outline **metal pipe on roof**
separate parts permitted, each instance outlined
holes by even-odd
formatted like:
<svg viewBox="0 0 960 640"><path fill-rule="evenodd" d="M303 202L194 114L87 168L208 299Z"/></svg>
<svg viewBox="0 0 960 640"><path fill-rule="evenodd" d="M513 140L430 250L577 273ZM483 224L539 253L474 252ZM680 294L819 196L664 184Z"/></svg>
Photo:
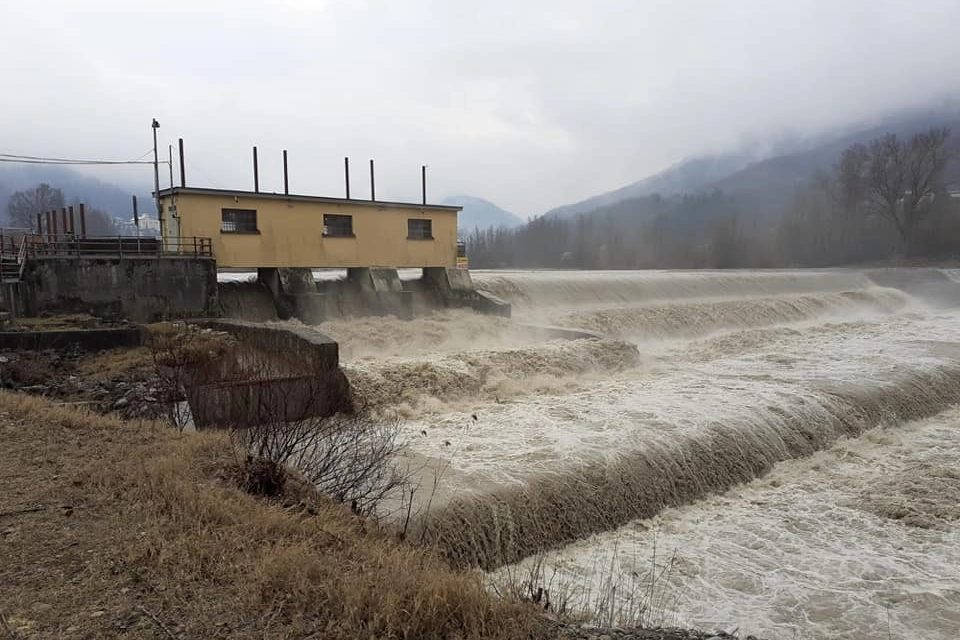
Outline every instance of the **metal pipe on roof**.
<svg viewBox="0 0 960 640"><path fill-rule="evenodd" d="M178 139L179 154L180 176L180 185L182 188L185 187L185 167L184 150L183 137Z"/></svg>
<svg viewBox="0 0 960 640"><path fill-rule="evenodd" d="M421 169L422 175L422 204L425 205L427 204L426 185L426 165L422 165Z"/></svg>
<svg viewBox="0 0 960 640"><path fill-rule="evenodd" d="M350 200L350 185L349 162L349 157L344 157L345 186L346 196L345 194L346 199Z"/></svg>
<svg viewBox="0 0 960 640"><path fill-rule="evenodd" d="M284 188L284 194L289 196L288 171L288 152L284 148L283 152L283 166Z"/></svg>
<svg viewBox="0 0 960 640"><path fill-rule="evenodd" d="M254 145L252 149L253 161L254 192L259 194L259 183L258 160L258 154L257 147Z"/></svg>
<svg viewBox="0 0 960 640"><path fill-rule="evenodd" d="M374 160L370 159L369 163L370 169L370 183L371 201L375 201L375 183L374 164Z"/></svg>

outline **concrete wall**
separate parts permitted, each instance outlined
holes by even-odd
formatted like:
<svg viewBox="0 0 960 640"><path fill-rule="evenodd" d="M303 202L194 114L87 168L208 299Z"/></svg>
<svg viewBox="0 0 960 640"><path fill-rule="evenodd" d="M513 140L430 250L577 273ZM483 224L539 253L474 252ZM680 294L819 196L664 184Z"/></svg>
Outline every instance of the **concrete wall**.
<svg viewBox="0 0 960 640"><path fill-rule="evenodd" d="M214 254L219 267L230 268L287 267L395 267L455 266L456 259L457 225L458 208L353 200L344 200L209 190L175 189L162 197L165 210L174 201L179 217L177 233L181 236L212 237ZM249 233L221 232L221 213L224 208L256 210L257 231ZM349 215L353 217L353 237L330 237L323 234L323 214ZM433 239L407 239L408 219L431 219Z"/></svg>
<svg viewBox="0 0 960 640"><path fill-rule="evenodd" d="M475 289L469 271L465 269L448 268L423 268L423 281L427 288L433 289L446 307L470 307L479 313L511 318L511 304L487 292Z"/></svg>
<svg viewBox="0 0 960 640"><path fill-rule="evenodd" d="M23 285L25 301L24 315L37 315L42 312L61 313L89 313L100 317L121 316L140 322L147 322L170 318L205 316L217 311L217 292L216 266L213 260L182 257L152 257L96 258L59 257L55 258L30 258L25 269Z"/></svg>
<svg viewBox="0 0 960 640"><path fill-rule="evenodd" d="M267 326L245 321L220 319L198 321L202 325L232 334L238 341L237 347L229 351L221 361L205 363L193 371L186 389L195 424L199 427L241 427L259 423L300 420L352 411L353 406L349 383L339 366L339 348L335 341L315 331L295 327Z"/></svg>
<svg viewBox="0 0 960 640"><path fill-rule="evenodd" d="M256 425L284 423L326 417L341 412L350 412L353 408L350 400L349 385L342 373L336 371L324 376L304 376L237 381L228 381L188 387L187 394L196 427L244 428Z"/></svg>
<svg viewBox="0 0 960 640"><path fill-rule="evenodd" d="M24 288L21 282L8 282L4 283L0 283L0 311L8 313L10 318L15 318L24 314L25 308Z"/></svg>
<svg viewBox="0 0 960 640"><path fill-rule="evenodd" d="M85 329L50 331L12 331L0 332L0 350L36 350L76 348L91 352L122 347L139 347L147 341L144 332L137 328L109 328L107 329Z"/></svg>
<svg viewBox="0 0 960 640"><path fill-rule="evenodd" d="M203 326L230 333L246 346L273 356L282 363L282 369L286 375L305 375L324 370L334 370L339 368L339 346L336 341L316 331L304 328L287 326L270 326L242 320L228 319L212 319L197 321Z"/></svg>

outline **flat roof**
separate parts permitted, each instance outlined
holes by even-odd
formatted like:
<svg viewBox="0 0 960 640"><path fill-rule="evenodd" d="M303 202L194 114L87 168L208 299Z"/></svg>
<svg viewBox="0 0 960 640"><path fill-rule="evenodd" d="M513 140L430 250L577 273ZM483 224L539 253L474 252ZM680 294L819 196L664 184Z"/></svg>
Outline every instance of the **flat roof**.
<svg viewBox="0 0 960 640"><path fill-rule="evenodd" d="M160 190L159 194L161 198L166 196L182 194L254 198L332 204L344 204L374 206L386 206L421 210L426 209L458 212L462 210L461 206L382 201L376 201L353 198L341 198L265 192L188 187L174 187Z"/></svg>

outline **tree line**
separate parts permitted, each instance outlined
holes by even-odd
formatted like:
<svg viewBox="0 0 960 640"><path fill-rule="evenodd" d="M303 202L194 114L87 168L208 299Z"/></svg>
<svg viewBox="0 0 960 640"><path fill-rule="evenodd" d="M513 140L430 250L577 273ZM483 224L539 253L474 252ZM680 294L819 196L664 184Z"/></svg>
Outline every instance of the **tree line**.
<svg viewBox="0 0 960 640"><path fill-rule="evenodd" d="M834 166L812 176L792 193L777 196L788 200L785 213L770 214L770 198L728 193L718 190L668 198L654 195L620 202L574 218L539 217L516 229L503 228L472 231L466 238L471 266L478 268L563 268L586 269L813 267L896 260L943 259L960 255L960 193L951 191L948 178L956 178L957 147L946 128L934 128L905 139L892 134L844 149Z"/></svg>
<svg viewBox="0 0 960 640"><path fill-rule="evenodd" d="M9 198L7 204L7 218L11 227L37 230L37 213L44 213L48 211L60 211L66 206L76 206L80 204L79 198L74 198L68 203L61 189L53 187L46 183L42 183L33 188L15 192ZM114 218L105 211L94 207L85 207L85 222L87 234L93 236L118 234Z"/></svg>

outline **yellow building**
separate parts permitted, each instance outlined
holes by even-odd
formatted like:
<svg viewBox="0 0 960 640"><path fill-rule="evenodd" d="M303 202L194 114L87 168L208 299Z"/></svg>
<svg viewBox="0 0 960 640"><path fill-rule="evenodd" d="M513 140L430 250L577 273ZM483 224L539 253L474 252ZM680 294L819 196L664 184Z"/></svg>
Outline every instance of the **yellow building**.
<svg viewBox="0 0 960 640"><path fill-rule="evenodd" d="M212 238L213 253L219 267L237 268L302 267L455 267L457 263L457 218L460 207L185 187L175 187L159 191L164 217L162 233L168 250L177 251L178 238L192 252L192 237Z"/></svg>

